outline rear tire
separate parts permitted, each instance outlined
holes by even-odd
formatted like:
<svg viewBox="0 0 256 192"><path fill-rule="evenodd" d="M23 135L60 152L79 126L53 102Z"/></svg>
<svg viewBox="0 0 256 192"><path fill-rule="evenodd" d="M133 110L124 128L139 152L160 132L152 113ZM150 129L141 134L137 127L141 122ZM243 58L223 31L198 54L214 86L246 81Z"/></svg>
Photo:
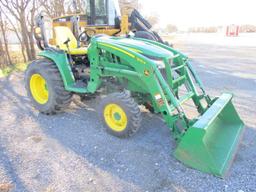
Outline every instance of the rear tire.
<svg viewBox="0 0 256 192"><path fill-rule="evenodd" d="M56 65L53 61L46 59L41 59L32 62L28 67L25 73L25 86L27 94L35 107L38 110L42 113L49 115L54 114L61 112L68 107L71 101L72 93L65 90L62 78Z"/></svg>
<svg viewBox="0 0 256 192"><path fill-rule="evenodd" d="M138 105L131 96L129 91L124 91L120 93L113 93L102 99L98 109L99 115L99 116L101 120L105 126L107 132L117 137L124 138L129 137L135 134L138 130L141 124L141 113ZM114 116L116 115L117 117Z"/></svg>

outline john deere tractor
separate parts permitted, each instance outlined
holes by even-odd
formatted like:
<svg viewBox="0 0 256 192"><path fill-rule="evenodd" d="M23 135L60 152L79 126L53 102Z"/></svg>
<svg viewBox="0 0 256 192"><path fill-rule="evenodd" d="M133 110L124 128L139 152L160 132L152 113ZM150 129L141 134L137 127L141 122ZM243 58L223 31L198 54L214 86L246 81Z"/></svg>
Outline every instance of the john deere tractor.
<svg viewBox="0 0 256 192"><path fill-rule="evenodd" d="M159 42L138 38L127 38L98 35L92 37L88 47L79 47L77 41L70 28L57 25L54 29L56 33L56 47L51 47L43 38L44 50L39 53L39 58L30 64L25 75L25 84L28 95L36 109L44 114L51 115L64 111L70 104L72 95L78 95L85 98L100 93L99 89L111 87L108 95L101 100L98 109L99 118L108 132L116 137L130 137L138 131L142 120L139 105L144 106L151 112L159 115L164 120L177 144L174 154L176 158L188 166L223 178L234 157L244 126L232 103L232 94L225 93L218 97L211 97L207 95L201 82L190 62L188 57L176 50ZM189 117L183 105L189 101L192 102L197 112L193 117ZM43 19L40 28L36 30L38 36L44 37Z"/></svg>

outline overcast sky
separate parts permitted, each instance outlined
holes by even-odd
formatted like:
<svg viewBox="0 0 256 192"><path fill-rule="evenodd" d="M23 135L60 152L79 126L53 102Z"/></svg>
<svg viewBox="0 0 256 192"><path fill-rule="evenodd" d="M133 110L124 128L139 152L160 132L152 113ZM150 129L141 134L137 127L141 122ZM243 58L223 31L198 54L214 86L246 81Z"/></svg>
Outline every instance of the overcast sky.
<svg viewBox="0 0 256 192"><path fill-rule="evenodd" d="M208 26L215 25L238 24L252 24L256 25L256 0L140 0L142 7L143 14L148 15L154 13L158 14L161 25L165 25L168 23L174 24L181 28L186 28L192 26Z"/></svg>

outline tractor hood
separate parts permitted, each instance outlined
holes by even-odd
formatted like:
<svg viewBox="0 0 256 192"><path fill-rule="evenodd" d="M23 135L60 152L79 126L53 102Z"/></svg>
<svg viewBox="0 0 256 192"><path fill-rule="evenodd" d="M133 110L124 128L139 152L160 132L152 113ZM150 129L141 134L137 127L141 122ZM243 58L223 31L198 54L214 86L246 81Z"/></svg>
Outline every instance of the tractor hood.
<svg viewBox="0 0 256 192"><path fill-rule="evenodd" d="M160 59L169 57L173 56L173 53L172 52L160 47L148 42L141 40L129 38L120 38L105 36L101 36L103 37L99 37L96 39L101 41L99 42L111 44L111 46L117 45L125 47L131 50L149 57L158 58Z"/></svg>

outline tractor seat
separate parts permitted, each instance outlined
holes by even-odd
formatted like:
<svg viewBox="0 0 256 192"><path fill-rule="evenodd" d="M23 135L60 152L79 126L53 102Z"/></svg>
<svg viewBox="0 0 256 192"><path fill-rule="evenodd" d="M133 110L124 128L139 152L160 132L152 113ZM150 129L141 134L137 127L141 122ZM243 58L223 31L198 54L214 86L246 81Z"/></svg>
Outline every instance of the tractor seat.
<svg viewBox="0 0 256 192"><path fill-rule="evenodd" d="M76 39L71 30L67 27L61 26L56 26L58 27L54 27L55 37L56 41L56 45L59 49L63 50L72 55L83 55L87 54L87 48L85 47L78 47L78 44ZM68 42L69 50L65 43L69 38L70 41Z"/></svg>

